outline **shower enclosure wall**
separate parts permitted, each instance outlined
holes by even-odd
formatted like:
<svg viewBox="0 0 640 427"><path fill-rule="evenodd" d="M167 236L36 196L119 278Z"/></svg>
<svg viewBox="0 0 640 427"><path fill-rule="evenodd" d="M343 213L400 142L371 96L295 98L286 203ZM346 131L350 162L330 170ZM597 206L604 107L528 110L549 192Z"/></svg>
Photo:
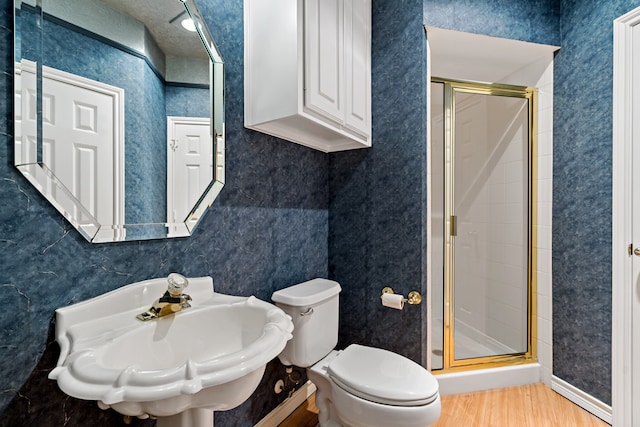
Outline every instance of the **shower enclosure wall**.
<svg viewBox="0 0 640 427"><path fill-rule="evenodd" d="M536 156L535 131L536 91L531 88L501 85L491 85L439 79L431 79L431 234L432 256L431 280L432 314L432 369L452 370L472 367L532 361L535 356L535 261L535 234L532 226L535 222L535 163Z"/></svg>

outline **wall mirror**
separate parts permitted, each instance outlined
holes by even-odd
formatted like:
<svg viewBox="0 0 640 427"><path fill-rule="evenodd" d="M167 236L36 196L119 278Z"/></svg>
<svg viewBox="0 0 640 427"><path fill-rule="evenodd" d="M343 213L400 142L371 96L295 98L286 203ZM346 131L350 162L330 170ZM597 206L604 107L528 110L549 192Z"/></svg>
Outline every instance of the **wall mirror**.
<svg viewBox="0 0 640 427"><path fill-rule="evenodd" d="M194 0L14 0L15 38L15 166L86 239L95 243L190 236L224 185L224 80L223 61Z"/></svg>

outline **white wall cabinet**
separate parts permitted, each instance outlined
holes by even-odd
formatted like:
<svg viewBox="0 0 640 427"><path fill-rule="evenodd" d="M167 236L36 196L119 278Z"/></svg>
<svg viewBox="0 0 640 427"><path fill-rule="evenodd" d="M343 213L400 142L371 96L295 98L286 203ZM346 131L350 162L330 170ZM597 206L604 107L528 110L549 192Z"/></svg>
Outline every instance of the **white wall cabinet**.
<svg viewBox="0 0 640 427"><path fill-rule="evenodd" d="M244 0L245 62L245 126L249 128L326 152L371 147L371 53L371 0Z"/></svg>

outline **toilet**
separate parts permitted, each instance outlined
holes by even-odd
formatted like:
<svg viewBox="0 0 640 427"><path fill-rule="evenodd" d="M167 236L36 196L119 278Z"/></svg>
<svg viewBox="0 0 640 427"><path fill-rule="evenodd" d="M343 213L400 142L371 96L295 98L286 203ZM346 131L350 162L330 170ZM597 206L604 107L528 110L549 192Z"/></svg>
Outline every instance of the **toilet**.
<svg viewBox="0 0 640 427"><path fill-rule="evenodd" d="M420 365L400 355L383 349L353 344L342 350L335 350L338 338L339 296L341 288L337 282L318 278L276 291L271 299L292 318L294 325L293 337L278 357L283 364L306 368L309 379L317 386L315 402L319 410L319 426L324 427L425 427L435 422L440 417L441 407L437 381L433 375Z"/></svg>

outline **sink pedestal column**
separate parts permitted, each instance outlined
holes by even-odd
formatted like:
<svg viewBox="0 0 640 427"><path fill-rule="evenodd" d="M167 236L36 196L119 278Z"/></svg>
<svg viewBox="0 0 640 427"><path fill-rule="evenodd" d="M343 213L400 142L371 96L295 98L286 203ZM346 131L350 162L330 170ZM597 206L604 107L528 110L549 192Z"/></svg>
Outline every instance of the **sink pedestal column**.
<svg viewBox="0 0 640 427"><path fill-rule="evenodd" d="M157 427L214 427L214 411L210 409L192 408L172 416L164 417L157 417Z"/></svg>

